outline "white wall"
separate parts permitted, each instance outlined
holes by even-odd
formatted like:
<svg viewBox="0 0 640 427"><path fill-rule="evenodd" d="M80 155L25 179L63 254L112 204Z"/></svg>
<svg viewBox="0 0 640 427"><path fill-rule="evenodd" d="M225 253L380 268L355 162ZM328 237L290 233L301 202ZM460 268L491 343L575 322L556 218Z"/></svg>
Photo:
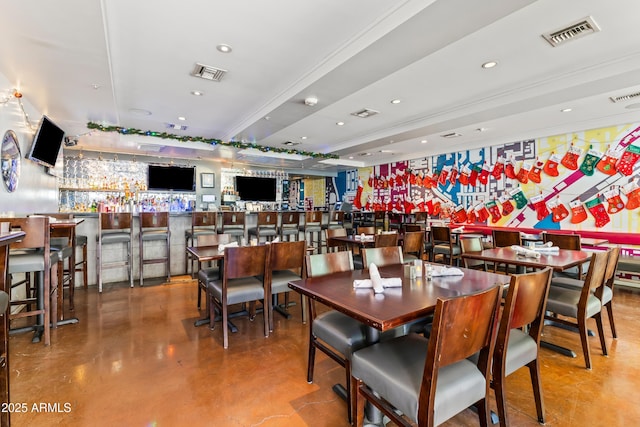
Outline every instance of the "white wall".
<svg viewBox="0 0 640 427"><path fill-rule="evenodd" d="M26 98L22 98L22 102L29 117L33 130L29 129L25 122L24 116L17 99L13 98L6 104L0 106L0 138L8 130L13 130L17 136L22 157L21 164L21 173L16 191L9 193L4 185L0 183L0 216L11 214L20 215L37 212L57 212L58 196L55 177L46 174L44 167L25 159L25 155L30 150L34 132L37 127L42 114L34 109ZM0 93L7 93L15 86L0 73Z"/></svg>

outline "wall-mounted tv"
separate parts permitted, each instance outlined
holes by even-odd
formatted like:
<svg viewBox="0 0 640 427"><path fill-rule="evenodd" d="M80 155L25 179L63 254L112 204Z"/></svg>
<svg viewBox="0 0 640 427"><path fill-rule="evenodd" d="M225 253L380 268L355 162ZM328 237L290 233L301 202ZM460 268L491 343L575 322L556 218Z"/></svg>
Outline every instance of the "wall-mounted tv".
<svg viewBox="0 0 640 427"><path fill-rule="evenodd" d="M33 140L31 148L26 158L50 168L54 168L60 151L64 136L64 131L50 120L47 116L43 116Z"/></svg>
<svg viewBox="0 0 640 427"><path fill-rule="evenodd" d="M189 167L165 165L149 165L148 170L148 189L153 190L164 191L171 190L187 192L194 192L196 187L196 182L195 178L196 174L195 167Z"/></svg>
<svg viewBox="0 0 640 427"><path fill-rule="evenodd" d="M276 178L251 177L241 176L236 176L236 190L239 194L241 200L248 201L269 201L271 202L276 201Z"/></svg>

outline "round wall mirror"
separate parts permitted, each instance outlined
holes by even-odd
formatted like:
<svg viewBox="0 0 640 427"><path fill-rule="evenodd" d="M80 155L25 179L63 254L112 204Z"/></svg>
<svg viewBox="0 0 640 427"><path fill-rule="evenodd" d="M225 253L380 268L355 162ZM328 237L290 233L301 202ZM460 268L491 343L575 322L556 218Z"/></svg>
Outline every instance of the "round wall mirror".
<svg viewBox="0 0 640 427"><path fill-rule="evenodd" d="M18 143L18 138L14 131L9 130L5 132L2 142L0 154L0 161L2 173L2 178L5 188L10 192L14 192L17 187L20 175L21 155Z"/></svg>

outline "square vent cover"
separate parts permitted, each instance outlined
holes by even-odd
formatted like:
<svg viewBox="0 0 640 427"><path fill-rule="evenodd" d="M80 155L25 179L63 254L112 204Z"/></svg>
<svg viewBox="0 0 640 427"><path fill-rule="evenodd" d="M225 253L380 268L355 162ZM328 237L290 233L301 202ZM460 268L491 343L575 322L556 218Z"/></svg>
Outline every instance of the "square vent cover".
<svg viewBox="0 0 640 427"><path fill-rule="evenodd" d="M198 77L206 80L215 81L219 82L227 72L227 70L222 69L202 64L196 63L195 67L191 74L196 77Z"/></svg>
<svg viewBox="0 0 640 427"><path fill-rule="evenodd" d="M599 27L593 19L593 18L589 16L565 27L548 33L542 34L542 37L554 47L558 46L581 37L601 31Z"/></svg>
<svg viewBox="0 0 640 427"><path fill-rule="evenodd" d="M350 114L361 118L367 118L380 113L378 111L366 108L363 109L352 113Z"/></svg>

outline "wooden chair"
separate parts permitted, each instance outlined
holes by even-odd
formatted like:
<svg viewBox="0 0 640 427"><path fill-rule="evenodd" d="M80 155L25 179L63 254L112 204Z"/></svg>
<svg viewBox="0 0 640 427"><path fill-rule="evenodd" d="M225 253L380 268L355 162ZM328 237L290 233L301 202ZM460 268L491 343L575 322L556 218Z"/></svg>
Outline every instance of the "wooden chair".
<svg viewBox="0 0 640 427"><path fill-rule="evenodd" d="M237 240L240 244L245 236L245 212L229 211L226 212L222 212L222 233L227 234L234 236Z"/></svg>
<svg viewBox="0 0 640 427"><path fill-rule="evenodd" d="M505 300L493 356L492 385L495 391L498 411L501 427L509 426L506 409L505 384L505 377L525 366L529 369L538 420L540 424L545 424L544 411L544 406L540 376L540 365L538 357L545 311L552 273L551 267L540 271L532 273L512 276Z"/></svg>
<svg viewBox="0 0 640 427"><path fill-rule="evenodd" d="M270 241L274 239L278 234L277 224L278 222L278 212L257 212L257 222L256 227L252 227L248 229L249 236L256 236L259 243L261 237L264 237L266 241Z"/></svg>
<svg viewBox="0 0 640 427"><path fill-rule="evenodd" d="M9 315L9 319L15 319L36 316L38 319L35 327L27 327L26 330L43 329L44 341L45 346L50 345L50 322L57 327L57 278L58 254L50 249L50 229L48 217L31 217L27 218L10 218L11 228L23 231L27 234L19 241L11 244L7 273L10 281L13 274L28 273L37 273L37 288L33 296L27 290L26 299L20 300L15 298L11 301L11 305L33 305L37 307ZM9 280L8 284L9 289L17 289Z"/></svg>
<svg viewBox="0 0 640 427"><path fill-rule="evenodd" d="M398 246L387 246L383 247L367 248L363 249L363 265L368 268L368 266L372 263L379 267L383 266L403 263L402 247Z"/></svg>
<svg viewBox="0 0 640 427"><path fill-rule="evenodd" d="M616 246L611 249L606 268L604 280L605 285L602 289L601 301L603 308L606 308L612 333L613 338L617 338L617 334L614 321L612 301L613 297L613 290L615 282L616 273L620 252L620 247ZM554 277L551 282L551 287L562 287L570 289L581 289L585 283L581 280L565 277Z"/></svg>
<svg viewBox="0 0 640 427"><path fill-rule="evenodd" d="M76 232L75 237L76 241L75 248L81 248L82 257L79 261L76 256L75 273L82 272L83 285L86 290L88 288L87 247L88 241L88 237L85 235L78 235ZM50 213L45 215L58 219L74 219L74 214L70 213ZM57 233L53 233L51 237L58 237L54 235Z"/></svg>
<svg viewBox="0 0 640 427"><path fill-rule="evenodd" d="M455 260L459 259L461 252L459 244L454 244L452 240L451 231L449 227L443 226L431 226L431 235L433 246L433 257L432 261L436 261L437 257L439 256L443 258L443 263L448 261L451 266Z"/></svg>
<svg viewBox="0 0 640 427"><path fill-rule="evenodd" d="M425 225L418 223L414 224L404 224L404 232L415 232L420 231L425 233L424 242L424 249L423 253L427 255L427 259L431 260L433 257L433 243L430 238L430 230L427 230Z"/></svg>
<svg viewBox="0 0 640 427"><path fill-rule="evenodd" d="M144 266L148 264L164 263L167 275L167 281L171 281L171 245L170 240L171 236L170 225L170 217L169 212L140 212L139 217L139 284L143 287L144 273ZM152 258L145 258L144 243L153 241L165 241L166 256L159 256Z"/></svg>
<svg viewBox="0 0 640 427"><path fill-rule="evenodd" d="M71 262L72 256L78 244L73 245L73 238L75 231L67 228L61 229L50 228L50 250L57 252L57 314L60 318L56 320L62 320L64 312L64 288L68 289L69 301L69 310L74 311L75 271L80 270L77 268L78 262L74 262L72 267ZM49 217L62 220L69 220L73 219L73 214L57 214L43 214ZM86 264L86 246L84 249L85 254L84 259Z"/></svg>
<svg viewBox="0 0 640 427"><path fill-rule="evenodd" d="M280 232L281 240L291 240L292 236L294 240L298 240L300 223L300 212L281 212L281 221Z"/></svg>
<svg viewBox="0 0 640 427"><path fill-rule="evenodd" d="M349 402L350 384L351 376L350 361L352 353L366 345L365 332L365 325L346 315L335 310L328 310L318 314L313 300L308 297L308 308L310 328L307 379L308 383L313 383L313 378L316 348L321 351L346 369L346 382L347 402ZM352 254L348 251L306 256L307 277L312 278L334 273L350 271L354 269ZM348 404L348 419L351 420L351 410Z"/></svg>
<svg viewBox="0 0 640 427"><path fill-rule="evenodd" d="M368 235L372 235L376 234L376 227L372 226L357 226L356 231L356 235L360 235L363 234Z"/></svg>
<svg viewBox="0 0 640 427"><path fill-rule="evenodd" d="M265 300L266 295L264 282L268 269L270 245L258 245L260 246L227 247L224 252L224 273L221 279L213 280L208 283L207 292L209 303L210 328L214 330L215 320L215 308L219 309L222 317L223 347L228 349L228 318L230 305L249 302L253 304L257 300L263 300L263 308L264 336L269 337L269 313L268 304ZM249 314L251 319L255 316L253 308ZM257 279L261 276L263 280Z"/></svg>
<svg viewBox="0 0 640 427"><path fill-rule="evenodd" d="M424 248L424 232L421 231L417 232L405 232L404 234L402 250L404 260L407 261L411 260L422 259Z"/></svg>
<svg viewBox="0 0 640 427"><path fill-rule="evenodd" d="M97 280L99 293L102 292L102 269L116 268L126 266L130 283L130 287L133 287L133 253L132 249L133 235L133 218L131 213L109 213L101 212L99 215L97 239ZM122 244L126 244L127 254L125 260L105 263L102 254L103 246L110 244Z"/></svg>
<svg viewBox="0 0 640 427"><path fill-rule="evenodd" d="M506 230L492 230L492 241L494 247L510 247L514 245L518 246L522 245L521 235L519 231L515 230L514 231ZM519 273L523 273L525 269L518 267L511 267L505 263L504 266L504 270L505 274ZM495 263L492 271L497 272L500 268L500 263Z"/></svg>
<svg viewBox="0 0 640 427"><path fill-rule="evenodd" d="M497 286L482 292L445 300L439 299L436 305L432 330L429 340L417 334L411 334L378 343L355 352L352 357L351 404L355 425L363 426L365 398L378 408L397 425L409 426L416 422L418 426L438 425L472 405L477 408L481 426L489 425L489 411L487 399L489 393L491 356L493 349L502 286ZM477 364L466 359L476 353L480 353ZM399 410L408 420L399 415Z"/></svg>
<svg viewBox="0 0 640 427"><path fill-rule="evenodd" d="M345 243L333 241L331 238L334 237L347 237L347 230L344 228L330 228L326 230L326 252L341 251L347 250L347 246Z"/></svg>
<svg viewBox="0 0 640 427"><path fill-rule="evenodd" d="M483 249L483 245L482 238L478 236L469 237L461 238L460 241L461 254L472 252L481 252ZM462 257L464 264L465 269L466 268L487 271L486 265L485 261L469 259Z"/></svg>
<svg viewBox="0 0 640 427"><path fill-rule="evenodd" d="M201 309L201 293L204 292L206 296L208 283L211 281L220 279L220 269L217 262L215 266L204 267L203 269L200 263L198 263L198 285L197 308ZM210 235L201 235L198 239L199 246L216 246L222 244L226 244L231 242L231 236L227 234L214 234ZM207 301L207 313L208 311L208 299Z"/></svg>
<svg viewBox="0 0 640 427"><path fill-rule="evenodd" d="M581 250L581 236L578 234L570 234L550 233L546 232L542 234L544 243L551 242L554 246L558 246L560 249L575 250ZM590 267L588 262L564 271L555 273L554 276L566 277L584 280L584 271Z"/></svg>
<svg viewBox="0 0 640 427"><path fill-rule="evenodd" d="M328 214L330 215L329 216L328 229L337 228L344 228L344 214L346 214L342 211L333 211Z"/></svg>
<svg viewBox="0 0 640 427"><path fill-rule="evenodd" d="M291 290L288 286L289 281L298 280L306 277L304 266L306 251L306 241L294 241L292 242L279 242L271 244L271 251L268 275L267 299L272 302L269 307L269 323L270 331L274 330L273 312L274 310L285 316L288 320L291 316L287 309L289 305L289 293ZM278 304L278 294L285 293L285 299L283 307ZM306 323L306 309L303 305L303 323Z"/></svg>
<svg viewBox="0 0 640 427"><path fill-rule="evenodd" d="M194 212L191 214L192 218L190 229L185 230L185 247L195 246L200 244L198 240L200 236L217 234L217 212L208 211L206 212ZM191 264L191 271L194 272L193 267L193 260L187 253L185 260L185 273L189 274L189 264Z"/></svg>
<svg viewBox="0 0 640 427"><path fill-rule="evenodd" d="M398 237L399 239L398 233L394 232L392 233L379 233L374 236L374 247L378 248L383 247L387 247L391 246L393 247L398 246Z"/></svg>
<svg viewBox="0 0 640 427"><path fill-rule="evenodd" d="M384 230L384 225L385 215L388 219L388 214L384 211L376 211L375 210L373 219L374 223L373 225L374 227L374 232L372 233L364 233L367 234L375 234L378 229L386 231L388 230Z"/></svg>
<svg viewBox="0 0 640 427"><path fill-rule="evenodd" d="M547 305L547 311L555 315L546 315L545 319L578 329L582 345L586 368L591 370L591 360L588 338L587 319L595 318L603 354L607 356L607 351L601 315L602 304L601 300L603 292L605 274L610 250L603 252L594 252L591 259L591 263L582 287L577 289L568 289L553 285L550 290ZM562 319L556 315L564 316ZM567 319L572 317L575 321Z"/></svg>
<svg viewBox="0 0 640 427"><path fill-rule="evenodd" d="M305 239L308 243L308 245L314 246L314 235L316 236L315 245L319 252L321 245L322 223L322 218L323 214L322 211L305 211L305 224L300 227Z"/></svg>

